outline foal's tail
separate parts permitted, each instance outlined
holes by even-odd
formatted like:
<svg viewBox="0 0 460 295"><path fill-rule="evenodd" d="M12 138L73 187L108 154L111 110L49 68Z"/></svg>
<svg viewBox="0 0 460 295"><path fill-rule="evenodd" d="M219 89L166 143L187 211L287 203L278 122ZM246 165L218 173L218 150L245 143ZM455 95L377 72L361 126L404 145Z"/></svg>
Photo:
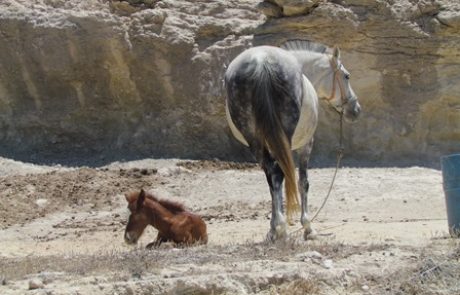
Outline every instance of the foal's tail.
<svg viewBox="0 0 460 295"><path fill-rule="evenodd" d="M283 85L281 78L277 72L272 69L270 64L264 63L257 68L255 75L257 76L254 89L252 105L255 118L256 131L260 141L261 145L269 150L271 154L278 163L285 177L286 207L286 213L290 222L292 219L292 214L299 209L299 205L295 171L295 165L293 159L289 140L282 126L279 111L275 105L275 99L281 99L289 96L288 91Z"/></svg>

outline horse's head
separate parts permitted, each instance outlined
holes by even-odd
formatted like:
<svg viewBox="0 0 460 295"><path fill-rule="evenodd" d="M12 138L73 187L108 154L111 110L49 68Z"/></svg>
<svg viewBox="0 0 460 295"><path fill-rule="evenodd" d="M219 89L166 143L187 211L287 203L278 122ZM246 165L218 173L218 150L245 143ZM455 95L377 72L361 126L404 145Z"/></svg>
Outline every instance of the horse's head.
<svg viewBox="0 0 460 295"><path fill-rule="evenodd" d="M147 212L144 207L145 193L143 189L139 192L132 192L125 195L125 197L128 203L128 207L130 214L127 225L125 231L124 238L126 243L131 244L135 244L138 240L149 223L149 217Z"/></svg>
<svg viewBox="0 0 460 295"><path fill-rule="evenodd" d="M340 60L340 50L336 47L334 47L332 55L329 60L330 66L327 71L327 73L322 80L322 94L328 102L336 111L344 113L344 116L347 121L355 121L359 116L361 109L358 99L350 84L350 74L343 65Z"/></svg>

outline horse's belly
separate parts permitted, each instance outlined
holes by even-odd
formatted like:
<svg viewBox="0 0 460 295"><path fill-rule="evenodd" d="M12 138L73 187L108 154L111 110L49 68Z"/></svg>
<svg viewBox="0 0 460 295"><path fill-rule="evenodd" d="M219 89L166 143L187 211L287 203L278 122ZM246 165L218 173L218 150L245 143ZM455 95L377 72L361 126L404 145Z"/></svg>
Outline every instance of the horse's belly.
<svg viewBox="0 0 460 295"><path fill-rule="evenodd" d="M297 127L291 142L292 142L291 147L292 150L296 150L303 147L304 146L312 139L316 128L308 124L302 124Z"/></svg>
<svg viewBox="0 0 460 295"><path fill-rule="evenodd" d="M306 145L313 137L317 126L318 114L318 100L316 92L309 80L305 76L303 77L304 83L304 94L302 98L302 105L299 120L294 132L291 142L291 149L296 150Z"/></svg>

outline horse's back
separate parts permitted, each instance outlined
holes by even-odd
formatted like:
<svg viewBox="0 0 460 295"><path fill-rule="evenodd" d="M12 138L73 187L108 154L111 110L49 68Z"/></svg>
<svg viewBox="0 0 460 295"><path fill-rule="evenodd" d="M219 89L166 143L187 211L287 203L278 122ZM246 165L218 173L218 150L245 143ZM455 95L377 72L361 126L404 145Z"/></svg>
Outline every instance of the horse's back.
<svg viewBox="0 0 460 295"><path fill-rule="evenodd" d="M225 74L225 79L226 83L233 82L236 80L242 81L246 80L253 79L253 73L262 65L267 63L272 65L278 66L281 68L290 69L294 69L299 72L301 72L300 66L294 56L289 52L280 48L272 46L260 46L256 47L253 47L246 50L239 54L229 65Z"/></svg>
<svg viewBox="0 0 460 295"><path fill-rule="evenodd" d="M291 53L278 47L268 46L260 46L248 49L236 57L230 64L225 75L225 85L227 90L226 113L230 128L234 136L241 142L246 145L255 140L256 128L254 118L255 109L259 107L254 100L259 90L266 90L272 95L273 103L284 130L288 137L292 137L300 116L303 91L303 76L300 64ZM271 99L264 96L266 100Z"/></svg>

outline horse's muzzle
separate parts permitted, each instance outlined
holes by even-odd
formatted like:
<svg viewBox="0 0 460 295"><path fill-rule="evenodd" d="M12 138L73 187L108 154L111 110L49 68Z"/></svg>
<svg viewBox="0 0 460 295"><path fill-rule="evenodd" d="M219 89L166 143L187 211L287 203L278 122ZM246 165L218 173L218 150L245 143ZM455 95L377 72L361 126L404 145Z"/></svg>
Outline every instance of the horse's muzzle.
<svg viewBox="0 0 460 295"><path fill-rule="evenodd" d="M348 103L347 104L344 111L344 116L346 121L349 122L355 122L358 118L361 112L361 107L357 99L355 98L354 98Z"/></svg>

